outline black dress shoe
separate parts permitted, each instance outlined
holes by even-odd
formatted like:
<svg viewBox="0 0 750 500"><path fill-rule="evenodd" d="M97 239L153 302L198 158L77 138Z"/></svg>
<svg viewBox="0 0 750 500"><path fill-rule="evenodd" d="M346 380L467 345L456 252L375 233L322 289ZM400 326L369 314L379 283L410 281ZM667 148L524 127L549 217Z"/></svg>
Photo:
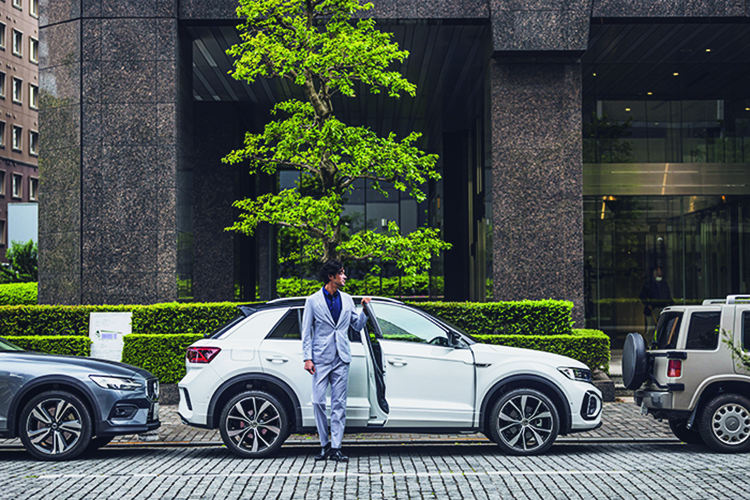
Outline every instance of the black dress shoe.
<svg viewBox="0 0 750 500"><path fill-rule="evenodd" d="M319 454L315 456L315 461L319 461L324 460L330 455L331 451L331 449L330 444L328 444L321 448L321 450Z"/></svg>
<svg viewBox="0 0 750 500"><path fill-rule="evenodd" d="M331 460L339 462L348 462L349 458L347 456L343 455L340 449L334 449L332 448L328 457L329 460Z"/></svg>

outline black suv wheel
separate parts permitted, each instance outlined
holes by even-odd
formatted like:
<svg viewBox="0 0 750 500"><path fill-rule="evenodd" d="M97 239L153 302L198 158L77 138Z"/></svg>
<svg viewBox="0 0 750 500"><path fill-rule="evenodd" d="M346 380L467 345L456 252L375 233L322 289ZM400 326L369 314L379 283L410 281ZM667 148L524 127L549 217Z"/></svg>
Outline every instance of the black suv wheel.
<svg viewBox="0 0 750 500"><path fill-rule="evenodd" d="M732 453L750 451L750 399L737 394L721 394L710 401L703 411L699 427L701 436L708 446L719 452Z"/></svg>
<svg viewBox="0 0 750 500"><path fill-rule="evenodd" d="M285 409L278 399L272 395L261 391L246 391L232 398L225 406L221 414L219 427L222 438L227 448L237 455L247 458L263 458L273 455L282 445L289 433L289 424Z"/></svg>

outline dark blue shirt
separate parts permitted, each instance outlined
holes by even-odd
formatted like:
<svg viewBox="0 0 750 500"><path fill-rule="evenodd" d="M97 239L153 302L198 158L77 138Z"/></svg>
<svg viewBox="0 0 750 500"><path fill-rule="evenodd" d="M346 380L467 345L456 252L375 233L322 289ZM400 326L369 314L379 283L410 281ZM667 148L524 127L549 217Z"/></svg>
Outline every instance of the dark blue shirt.
<svg viewBox="0 0 750 500"><path fill-rule="evenodd" d="M325 299L334 322L334 324L337 324L342 310L341 294L337 290L334 294L330 294L324 287L323 291Z"/></svg>

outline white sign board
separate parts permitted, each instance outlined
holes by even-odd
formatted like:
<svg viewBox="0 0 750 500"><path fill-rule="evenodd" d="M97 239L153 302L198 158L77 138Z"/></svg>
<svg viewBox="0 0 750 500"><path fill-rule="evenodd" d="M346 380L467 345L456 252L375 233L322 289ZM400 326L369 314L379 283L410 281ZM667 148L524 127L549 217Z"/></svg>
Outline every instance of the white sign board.
<svg viewBox="0 0 750 500"><path fill-rule="evenodd" d="M123 336L131 333L131 328L132 312L106 312L104 313L90 313L90 320L89 335L92 342L90 357L120 362L122 357L123 343Z"/></svg>

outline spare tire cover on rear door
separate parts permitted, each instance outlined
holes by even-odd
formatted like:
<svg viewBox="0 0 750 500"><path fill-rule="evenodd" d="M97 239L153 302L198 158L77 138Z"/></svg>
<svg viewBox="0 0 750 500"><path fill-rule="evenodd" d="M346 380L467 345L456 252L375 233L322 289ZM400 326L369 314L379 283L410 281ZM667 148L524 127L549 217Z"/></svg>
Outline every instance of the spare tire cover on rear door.
<svg viewBox="0 0 750 500"><path fill-rule="evenodd" d="M643 337L637 333L631 333L626 336L623 352L622 362L623 382L627 389L632 390L639 388L648 377L648 357Z"/></svg>

